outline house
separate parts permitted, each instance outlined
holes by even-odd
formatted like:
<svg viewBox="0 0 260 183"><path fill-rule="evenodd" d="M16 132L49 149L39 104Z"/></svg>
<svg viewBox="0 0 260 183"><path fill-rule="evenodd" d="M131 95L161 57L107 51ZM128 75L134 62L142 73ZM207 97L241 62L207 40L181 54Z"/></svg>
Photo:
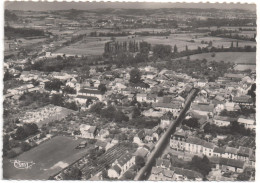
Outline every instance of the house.
<svg viewBox="0 0 260 183"><path fill-rule="evenodd" d="M99 99L96 97L87 96L83 95L77 95L74 99L77 103L83 106L86 105L87 101L90 100L92 101L91 103L95 102L93 101L98 101Z"/></svg>
<svg viewBox="0 0 260 183"><path fill-rule="evenodd" d="M158 158L157 160L156 158L156 167L159 167L165 169L170 169L171 165L171 161L167 159Z"/></svg>
<svg viewBox="0 0 260 183"><path fill-rule="evenodd" d="M146 98L146 102L150 103L154 103L158 102L157 97L157 95L155 94L147 94Z"/></svg>
<svg viewBox="0 0 260 183"><path fill-rule="evenodd" d="M155 109L160 110L164 112L170 112L174 115L172 116L176 116L177 117L182 107L182 103L178 102L172 103L167 103L157 102L159 103L154 103L153 106Z"/></svg>
<svg viewBox="0 0 260 183"><path fill-rule="evenodd" d="M153 132L155 132L151 129L145 129L145 140L148 142L154 142L155 140L155 138L153 136Z"/></svg>
<svg viewBox="0 0 260 183"><path fill-rule="evenodd" d="M174 180L174 171L169 170L161 168L162 167L152 167L151 174L148 180L153 181L170 181Z"/></svg>
<svg viewBox="0 0 260 183"><path fill-rule="evenodd" d="M242 105L249 106L253 105L253 101L251 97L252 96L247 95L243 95L238 97L233 97L232 101L235 103Z"/></svg>
<svg viewBox="0 0 260 183"><path fill-rule="evenodd" d="M170 126L170 125L173 121L174 118L172 113L170 112L165 113L161 118L160 125L160 127L164 129Z"/></svg>
<svg viewBox="0 0 260 183"><path fill-rule="evenodd" d="M89 89L80 89L77 94L82 96L86 96L95 97L99 99L101 102L103 98L103 95L101 91L94 89L96 90L92 89L94 90L87 88Z"/></svg>
<svg viewBox="0 0 260 183"><path fill-rule="evenodd" d="M248 129L255 130L256 128L256 123L254 119L246 119L243 117L239 117L241 118L238 118L237 122L240 124L244 125L244 127Z"/></svg>
<svg viewBox="0 0 260 183"><path fill-rule="evenodd" d="M95 142L95 147L99 149L103 149L105 150L108 148L106 148L108 144L107 142L99 140L97 140L96 144Z"/></svg>
<svg viewBox="0 0 260 183"><path fill-rule="evenodd" d="M97 128L96 126L92 126L84 124L81 124L79 128L80 128L81 136L83 138L87 138L94 139L96 135Z"/></svg>
<svg viewBox="0 0 260 183"><path fill-rule="evenodd" d="M140 93L136 94L136 100L139 102L146 102L147 100L146 101L147 95L148 94L142 93L138 94Z"/></svg>
<svg viewBox="0 0 260 183"><path fill-rule="evenodd" d="M187 151L191 153L198 154L202 154L203 150L202 148L203 142L202 140L196 137L189 137L186 139L185 150L186 151Z"/></svg>
<svg viewBox="0 0 260 183"><path fill-rule="evenodd" d="M201 154L205 155L209 157L213 156L213 150L215 146L213 143L208 142L204 140L202 140L196 137L189 137L186 139L185 150L185 151L196 154Z"/></svg>
<svg viewBox="0 0 260 183"><path fill-rule="evenodd" d="M228 145L225 149L225 153L223 155L224 158L233 159L237 159L238 158L237 155L238 149L232 147L228 147Z"/></svg>
<svg viewBox="0 0 260 183"><path fill-rule="evenodd" d="M220 147L214 147L213 152L213 156L216 157L222 157L223 154L225 154L225 149Z"/></svg>
<svg viewBox="0 0 260 183"><path fill-rule="evenodd" d="M240 160L244 161L249 162L251 154L253 153L253 150L250 148L245 147L241 146L240 146L237 152L238 161L239 160Z"/></svg>
<svg viewBox="0 0 260 183"><path fill-rule="evenodd" d="M206 116L210 117L213 116L214 110L214 105L209 103L192 103L191 107L191 111L193 111L199 114L200 115Z"/></svg>
<svg viewBox="0 0 260 183"><path fill-rule="evenodd" d="M102 140L103 140L109 135L109 131L104 129L101 129L97 134L96 138Z"/></svg>
<svg viewBox="0 0 260 183"><path fill-rule="evenodd" d="M108 171L108 176L111 178L119 178L130 168L134 165L135 165L135 156L133 156L129 153L128 152L122 156L118 159L112 164L112 169L111 167Z"/></svg>
<svg viewBox="0 0 260 183"><path fill-rule="evenodd" d="M133 142L139 145L139 146L143 144L143 140L145 139L145 131L143 130L141 130L134 136L133 141Z"/></svg>
<svg viewBox="0 0 260 183"><path fill-rule="evenodd" d="M78 89L79 86L79 83L76 82L78 81L74 78L72 78L68 80L65 85L68 86L72 88L76 88L76 84Z"/></svg>
<svg viewBox="0 0 260 183"><path fill-rule="evenodd" d="M148 151L147 148L141 147L139 147L135 152L133 155L136 157L139 156L144 158L145 159L150 153L149 149Z"/></svg>
<svg viewBox="0 0 260 183"><path fill-rule="evenodd" d="M191 180L196 181L202 181L203 179L203 175L198 172L191 170L175 167L172 167L171 170L174 171L174 175L175 179L173 180L178 181L187 181Z"/></svg>
<svg viewBox="0 0 260 183"><path fill-rule="evenodd" d="M117 165L113 165L108 171L108 176L111 178L119 178L121 174L121 168L116 164Z"/></svg>
<svg viewBox="0 0 260 183"><path fill-rule="evenodd" d="M244 162L240 160L230 159L224 158L220 158L220 162L219 163L222 171L229 171L233 172L242 173L245 167L245 162Z"/></svg>
<svg viewBox="0 0 260 183"><path fill-rule="evenodd" d="M223 76L226 78L232 81L233 81L237 82L242 80L244 76L243 74L237 74L231 73L227 73Z"/></svg>
<svg viewBox="0 0 260 183"><path fill-rule="evenodd" d="M21 74L19 79L25 81L37 80L40 76L41 78L42 72L37 71L33 70L29 71L23 71Z"/></svg>
<svg viewBox="0 0 260 183"><path fill-rule="evenodd" d="M228 111L236 111L240 109L239 105L235 103L231 102L226 102L224 105L224 109L226 109Z"/></svg>
<svg viewBox="0 0 260 183"><path fill-rule="evenodd" d="M186 140L187 137L185 133L183 132L176 132L175 134L171 136L170 141L170 147L175 150L179 151L183 151L185 150Z"/></svg>
<svg viewBox="0 0 260 183"><path fill-rule="evenodd" d="M232 121L237 121L235 120L237 119L223 116L214 116L213 121L215 125L216 123L216 125L221 127L225 126L229 126Z"/></svg>
<svg viewBox="0 0 260 183"><path fill-rule="evenodd" d="M215 145L212 143L204 141L202 148L203 154L204 155L208 156L209 157L213 156L214 153L213 152Z"/></svg>

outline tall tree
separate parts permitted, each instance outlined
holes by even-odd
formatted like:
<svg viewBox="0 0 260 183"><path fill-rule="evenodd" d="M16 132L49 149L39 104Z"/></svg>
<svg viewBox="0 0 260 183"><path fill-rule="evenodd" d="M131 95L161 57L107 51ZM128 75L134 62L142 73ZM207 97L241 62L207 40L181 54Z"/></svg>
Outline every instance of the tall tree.
<svg viewBox="0 0 260 183"><path fill-rule="evenodd" d="M130 73L130 82L133 83L139 83L141 80L141 73L139 69L135 68L131 70Z"/></svg>

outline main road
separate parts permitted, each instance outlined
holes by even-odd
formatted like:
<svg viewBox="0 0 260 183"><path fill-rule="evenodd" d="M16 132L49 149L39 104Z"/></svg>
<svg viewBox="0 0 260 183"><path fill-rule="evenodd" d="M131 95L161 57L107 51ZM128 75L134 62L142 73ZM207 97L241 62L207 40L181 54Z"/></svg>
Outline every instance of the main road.
<svg viewBox="0 0 260 183"><path fill-rule="evenodd" d="M166 132L164 133L155 146L154 150L152 152L148 158L146 163L144 167L138 172L134 180L145 180L147 179L149 175L153 165L154 165L156 158L158 158L162 153L165 149L169 143L171 135L175 133L176 129L176 127L180 125L180 124L183 120L187 111L189 110L190 105L192 101L198 93L199 89L195 88L193 88L190 92L186 99L184 106L176 120L172 123Z"/></svg>

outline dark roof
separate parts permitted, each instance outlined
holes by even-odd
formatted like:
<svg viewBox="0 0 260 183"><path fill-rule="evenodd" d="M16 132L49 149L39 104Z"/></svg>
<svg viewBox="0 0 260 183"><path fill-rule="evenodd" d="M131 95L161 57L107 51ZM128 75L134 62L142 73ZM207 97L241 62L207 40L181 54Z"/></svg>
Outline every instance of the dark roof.
<svg viewBox="0 0 260 183"><path fill-rule="evenodd" d="M162 168L158 167L152 167L151 174L158 174L162 172L164 170Z"/></svg>
<svg viewBox="0 0 260 183"><path fill-rule="evenodd" d="M232 122L230 121L235 121L238 119L234 118L233 118L225 116L215 116L214 119L218 120Z"/></svg>
<svg viewBox="0 0 260 183"><path fill-rule="evenodd" d="M195 110L204 111L209 112L213 112L214 108L214 105L213 104L205 103L193 103L192 105L192 109Z"/></svg>
<svg viewBox="0 0 260 183"><path fill-rule="evenodd" d="M136 156L140 156L144 158L146 157L149 152L146 148L139 148L139 150L138 148L134 154Z"/></svg>
<svg viewBox="0 0 260 183"><path fill-rule="evenodd" d="M117 165L115 165L111 168L114 169L119 175L121 172L121 168Z"/></svg>
<svg viewBox="0 0 260 183"><path fill-rule="evenodd" d="M163 169L163 174L165 177L172 178L174 174L174 172L170 170L165 169L164 171Z"/></svg>
<svg viewBox="0 0 260 183"><path fill-rule="evenodd" d="M137 135L140 139L144 139L145 137L145 132L146 131L142 130L138 132Z"/></svg>
<svg viewBox="0 0 260 183"><path fill-rule="evenodd" d="M96 97L91 96L77 95L76 98L88 99L97 100L99 99Z"/></svg>
<svg viewBox="0 0 260 183"><path fill-rule="evenodd" d="M238 150L238 149L231 147L226 147L225 151L226 153L237 154Z"/></svg>
<svg viewBox="0 0 260 183"><path fill-rule="evenodd" d="M233 102L242 103L252 103L253 101L251 97L246 95L245 96L235 97L233 97Z"/></svg>
<svg viewBox="0 0 260 183"><path fill-rule="evenodd" d="M204 143L202 142L204 141L196 137L188 137L186 141L186 143L195 144L199 145L203 145Z"/></svg>
<svg viewBox="0 0 260 183"><path fill-rule="evenodd" d="M157 102L159 103L155 103L154 102L153 107L157 108L156 107L168 108L175 109L179 109L183 106L182 105L181 103L165 103Z"/></svg>
<svg viewBox="0 0 260 183"><path fill-rule="evenodd" d="M167 168L170 168L171 164L170 160L158 158L156 161L156 166L158 167L163 166Z"/></svg>
<svg viewBox="0 0 260 183"><path fill-rule="evenodd" d="M213 149L215 146L213 143L207 142L205 140L203 146L207 148Z"/></svg>
<svg viewBox="0 0 260 183"><path fill-rule="evenodd" d="M240 146L238 151L237 154L241 156L244 156L249 157L252 152L252 149L245 147Z"/></svg>
<svg viewBox="0 0 260 183"><path fill-rule="evenodd" d="M208 158L211 163L215 164L219 164L220 162L220 157L214 156L212 157L210 157Z"/></svg>
<svg viewBox="0 0 260 183"><path fill-rule="evenodd" d="M213 152L223 154L225 153L225 149L224 148L216 147L215 147L213 151Z"/></svg>
<svg viewBox="0 0 260 183"><path fill-rule="evenodd" d="M189 179L192 179L193 180L197 178L203 178L203 175L198 172L186 169L174 167L171 169L175 172L174 173L185 176Z"/></svg>
<svg viewBox="0 0 260 183"><path fill-rule="evenodd" d="M238 168L243 168L244 166L244 162L240 160L230 159L228 159L227 165L230 166Z"/></svg>
<svg viewBox="0 0 260 183"><path fill-rule="evenodd" d="M106 142L99 140L98 139L95 145L99 147L105 148L107 144Z"/></svg>
<svg viewBox="0 0 260 183"><path fill-rule="evenodd" d="M222 165L225 165L238 168L243 168L244 166L244 162L240 160L231 159L225 158L220 158L220 162L218 162Z"/></svg>
<svg viewBox="0 0 260 183"><path fill-rule="evenodd" d="M173 118L173 114L170 112L168 112L164 114L161 118L161 119L166 120L172 120Z"/></svg>
<svg viewBox="0 0 260 183"><path fill-rule="evenodd" d="M89 133L95 133L97 128L96 126L91 126L88 130Z"/></svg>
<svg viewBox="0 0 260 183"><path fill-rule="evenodd" d="M80 88L79 93L83 93L96 94L100 94L101 95L102 94L101 91L97 90L81 89Z"/></svg>
<svg viewBox="0 0 260 183"><path fill-rule="evenodd" d="M118 160L118 164L121 166L125 165L132 157L133 156L129 153L124 154L126 155L121 156Z"/></svg>

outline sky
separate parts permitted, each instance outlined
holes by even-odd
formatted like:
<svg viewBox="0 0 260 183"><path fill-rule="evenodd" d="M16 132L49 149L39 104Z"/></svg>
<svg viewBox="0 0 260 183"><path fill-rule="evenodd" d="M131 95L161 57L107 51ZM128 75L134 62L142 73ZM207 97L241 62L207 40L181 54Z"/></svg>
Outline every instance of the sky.
<svg viewBox="0 0 260 183"><path fill-rule="evenodd" d="M150 3L144 2L92 2L5 2L5 7L6 9L15 10L30 10L35 11L58 10L74 9L87 10L92 9L109 8L113 8L136 9L140 8L145 9L168 8L206 8L229 9L243 9L247 10L256 11L256 5L252 4L237 4L205 3L158 3L154 2Z"/></svg>

